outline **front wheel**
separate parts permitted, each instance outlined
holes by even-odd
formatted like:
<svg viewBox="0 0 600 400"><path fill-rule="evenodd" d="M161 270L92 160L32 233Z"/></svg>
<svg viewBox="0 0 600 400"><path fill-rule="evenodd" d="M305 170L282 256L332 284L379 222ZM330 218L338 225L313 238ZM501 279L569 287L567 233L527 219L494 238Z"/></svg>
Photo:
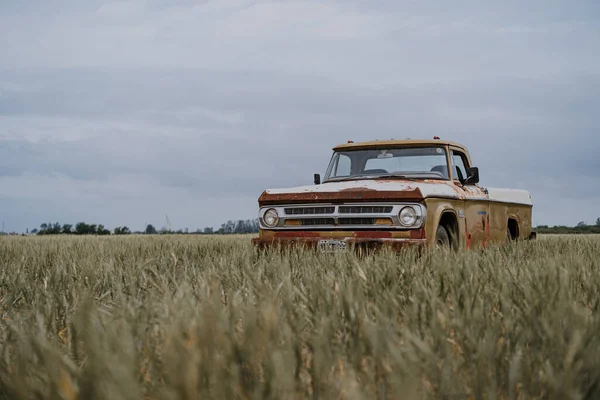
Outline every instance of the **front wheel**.
<svg viewBox="0 0 600 400"><path fill-rule="evenodd" d="M440 225L437 229L436 234L436 238L435 242L437 247L442 248L450 248L450 238L447 230L444 226Z"/></svg>

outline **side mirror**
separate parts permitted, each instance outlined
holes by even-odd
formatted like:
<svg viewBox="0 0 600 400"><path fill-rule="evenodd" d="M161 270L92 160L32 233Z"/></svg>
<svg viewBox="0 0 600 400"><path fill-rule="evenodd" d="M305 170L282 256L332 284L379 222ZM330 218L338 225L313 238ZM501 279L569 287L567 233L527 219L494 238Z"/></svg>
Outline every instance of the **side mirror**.
<svg viewBox="0 0 600 400"><path fill-rule="evenodd" d="M471 168L466 168L467 177L462 185L473 184L479 183L479 174L478 167L469 167Z"/></svg>
<svg viewBox="0 0 600 400"><path fill-rule="evenodd" d="M314 184L317 185L321 184L321 179L320 174L314 174Z"/></svg>

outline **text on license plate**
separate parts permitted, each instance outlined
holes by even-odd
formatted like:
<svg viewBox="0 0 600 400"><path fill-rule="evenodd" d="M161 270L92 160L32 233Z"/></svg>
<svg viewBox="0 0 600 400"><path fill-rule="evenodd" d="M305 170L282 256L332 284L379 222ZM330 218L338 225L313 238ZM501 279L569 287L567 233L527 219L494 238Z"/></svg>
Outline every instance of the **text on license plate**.
<svg viewBox="0 0 600 400"><path fill-rule="evenodd" d="M345 251L347 248L347 244L345 241L337 240L320 240L318 243L318 249L323 252L336 252Z"/></svg>

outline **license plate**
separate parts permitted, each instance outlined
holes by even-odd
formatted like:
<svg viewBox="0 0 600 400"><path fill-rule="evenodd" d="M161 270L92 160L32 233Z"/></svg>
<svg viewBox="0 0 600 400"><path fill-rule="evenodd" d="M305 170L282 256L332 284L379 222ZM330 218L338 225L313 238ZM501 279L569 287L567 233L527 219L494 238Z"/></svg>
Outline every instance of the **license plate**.
<svg viewBox="0 0 600 400"><path fill-rule="evenodd" d="M320 240L318 243L318 249L322 252L341 252L346 251L347 247L347 243L345 241L337 240Z"/></svg>

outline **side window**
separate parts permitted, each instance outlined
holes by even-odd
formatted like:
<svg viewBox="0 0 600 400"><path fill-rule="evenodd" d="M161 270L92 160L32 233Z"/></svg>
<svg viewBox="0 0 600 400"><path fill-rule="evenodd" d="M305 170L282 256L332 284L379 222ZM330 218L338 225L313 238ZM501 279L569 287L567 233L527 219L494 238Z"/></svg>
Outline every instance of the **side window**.
<svg viewBox="0 0 600 400"><path fill-rule="evenodd" d="M467 179L466 169L468 165L466 161L466 157L461 152L452 151L453 176L454 180L459 180L459 175L463 179Z"/></svg>
<svg viewBox="0 0 600 400"><path fill-rule="evenodd" d="M351 161L349 157L345 155L341 154L340 154L337 161L335 168L332 174L332 176L336 177L345 176L349 176L351 172Z"/></svg>

